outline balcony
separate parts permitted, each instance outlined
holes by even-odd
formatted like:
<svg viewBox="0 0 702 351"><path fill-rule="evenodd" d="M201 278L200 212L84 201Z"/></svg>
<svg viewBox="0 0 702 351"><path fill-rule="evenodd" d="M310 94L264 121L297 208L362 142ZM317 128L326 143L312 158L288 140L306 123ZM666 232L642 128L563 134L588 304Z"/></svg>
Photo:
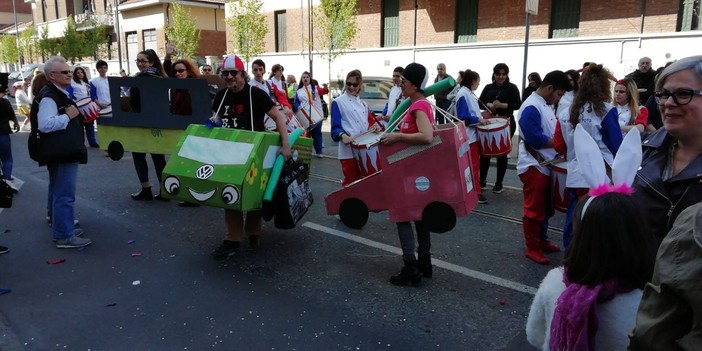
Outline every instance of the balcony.
<svg viewBox="0 0 702 351"><path fill-rule="evenodd" d="M96 25L113 26L113 16L106 14L96 14L89 11L75 15L74 20L78 28L83 29L87 29Z"/></svg>

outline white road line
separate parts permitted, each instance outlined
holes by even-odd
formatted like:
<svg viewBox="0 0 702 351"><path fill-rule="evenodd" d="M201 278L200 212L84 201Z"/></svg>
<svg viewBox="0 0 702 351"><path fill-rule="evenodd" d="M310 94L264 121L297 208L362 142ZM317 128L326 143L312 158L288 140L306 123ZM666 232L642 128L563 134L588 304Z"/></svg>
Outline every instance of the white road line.
<svg viewBox="0 0 702 351"><path fill-rule="evenodd" d="M537 289L533 287L477 271L437 259L432 259L432 265L445 269L476 279L492 284L534 296L536 293ZM318 231L329 234L375 248L395 254L402 255L401 249L396 247L371 240L348 233L314 223L310 222L306 222L301 225L303 226Z"/></svg>

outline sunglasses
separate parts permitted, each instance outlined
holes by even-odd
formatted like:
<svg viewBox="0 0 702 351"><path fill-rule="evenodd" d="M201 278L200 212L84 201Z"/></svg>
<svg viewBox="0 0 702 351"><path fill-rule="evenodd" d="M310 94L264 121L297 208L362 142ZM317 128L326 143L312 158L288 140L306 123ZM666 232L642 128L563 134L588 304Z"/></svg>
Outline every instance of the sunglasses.
<svg viewBox="0 0 702 351"><path fill-rule="evenodd" d="M210 68L204 68L201 70L210 72L213 70Z"/></svg>
<svg viewBox="0 0 702 351"><path fill-rule="evenodd" d="M223 77L226 77L230 75L233 77L235 77L238 72L238 70L224 70L220 72Z"/></svg>
<svg viewBox="0 0 702 351"><path fill-rule="evenodd" d="M71 71L67 70L62 70L64 71L54 71L51 73L59 73L64 75L68 75L71 74Z"/></svg>
<svg viewBox="0 0 702 351"><path fill-rule="evenodd" d="M359 83L356 83L346 82L346 86L349 87L353 87L355 88L359 86Z"/></svg>
<svg viewBox="0 0 702 351"><path fill-rule="evenodd" d="M178 69L174 70L174 72L179 73L179 74L187 71L185 70L187 69Z"/></svg>

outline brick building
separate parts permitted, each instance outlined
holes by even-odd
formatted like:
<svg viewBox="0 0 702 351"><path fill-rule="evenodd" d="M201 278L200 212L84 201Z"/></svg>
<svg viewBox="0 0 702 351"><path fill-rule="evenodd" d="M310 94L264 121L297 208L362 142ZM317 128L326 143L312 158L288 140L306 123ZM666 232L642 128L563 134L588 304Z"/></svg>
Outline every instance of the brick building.
<svg viewBox="0 0 702 351"><path fill-rule="evenodd" d="M438 62L445 62L451 75L461 69L471 68L481 73L485 82L489 82L492 66L499 61L510 65L512 79L519 86L523 72L526 26L525 0L357 0L358 34L349 51L331 63L331 77L341 77L353 68L361 68L365 75L389 75L393 67L414 61L422 63L433 69ZM537 71L543 74L554 69L579 68L585 60L606 64L616 75L622 76L636 68L636 63L641 56L651 56L654 67L663 66L667 61L699 53L702 37L699 27L700 0L620 0L616 2L601 0L538 0L538 14L531 16L526 72ZM269 31L266 38L266 53L260 56L270 64L283 63L287 72L297 75L310 68L307 44L309 13L308 0L303 3L281 0L266 0L263 5ZM326 77L328 73L327 62L312 51L314 76ZM228 40L228 52L234 52L232 42ZM320 34L314 29L312 37ZM309 2L315 7L317 0Z"/></svg>

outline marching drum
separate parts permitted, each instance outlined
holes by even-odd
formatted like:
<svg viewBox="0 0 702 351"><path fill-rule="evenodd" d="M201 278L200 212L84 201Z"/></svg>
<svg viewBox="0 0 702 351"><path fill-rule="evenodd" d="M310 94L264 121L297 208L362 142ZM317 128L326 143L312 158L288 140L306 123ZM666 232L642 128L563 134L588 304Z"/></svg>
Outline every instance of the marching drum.
<svg viewBox="0 0 702 351"><path fill-rule="evenodd" d="M380 171L380 163L378 145L379 141L382 134L368 131L354 137L351 146L354 157L360 166L362 172L361 176L368 176Z"/></svg>
<svg viewBox="0 0 702 351"><path fill-rule="evenodd" d="M501 118L491 118L489 125L480 125L476 126L477 133L478 137L480 154L484 156L488 156L497 157L506 155L511 152L511 145L509 124L509 120Z"/></svg>
<svg viewBox="0 0 702 351"><path fill-rule="evenodd" d="M78 100L76 104L79 110L84 117L85 118L84 123L90 123L94 121L98 117L100 110L98 106L88 97Z"/></svg>
<svg viewBox="0 0 702 351"><path fill-rule="evenodd" d="M110 105L100 110L99 114L100 116L111 115L112 113L112 109L111 105Z"/></svg>
<svg viewBox="0 0 702 351"><path fill-rule="evenodd" d="M302 105L298 110L295 115L300 125L307 130L311 130L323 121L323 113L312 106L308 105Z"/></svg>
<svg viewBox="0 0 702 351"><path fill-rule="evenodd" d="M567 160L551 164L552 175L551 180L551 187L553 208L558 211L563 212L567 212L569 201L569 194L566 188L567 168Z"/></svg>

